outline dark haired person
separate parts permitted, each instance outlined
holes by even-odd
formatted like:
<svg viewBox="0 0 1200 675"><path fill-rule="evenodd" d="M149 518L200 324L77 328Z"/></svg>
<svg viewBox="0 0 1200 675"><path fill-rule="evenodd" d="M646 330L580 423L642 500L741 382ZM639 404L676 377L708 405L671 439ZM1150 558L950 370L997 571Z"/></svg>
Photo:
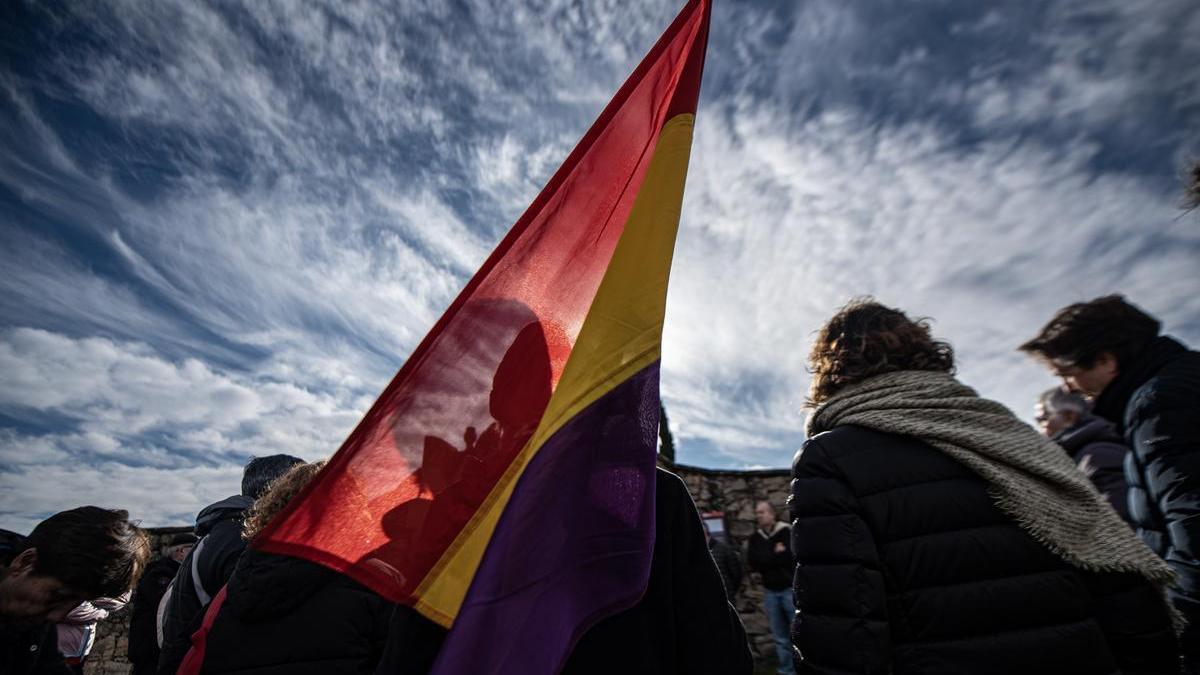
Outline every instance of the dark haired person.
<svg viewBox="0 0 1200 675"><path fill-rule="evenodd" d="M160 650L158 640L157 618L159 606L163 596L179 570L181 563L195 545L196 538L193 534L183 533L173 536L163 551L163 556L149 565L136 587L132 600L132 607L128 640L128 655L132 668L132 675L145 675L156 671Z"/></svg>
<svg viewBox="0 0 1200 675"><path fill-rule="evenodd" d="M1125 464L1131 518L1143 540L1173 567L1178 579L1171 592L1175 607L1190 623L1182 639L1189 672L1200 672L1200 355L1169 336L1160 335L1161 323L1117 294L1063 307L1036 336L1019 348L1039 359L1072 389L1093 397L1093 413L1114 423L1131 449Z"/></svg>
<svg viewBox="0 0 1200 675"><path fill-rule="evenodd" d="M1134 535L1064 452L1006 409L955 380L951 345L932 338L927 324L871 300L849 303L822 328L810 353L809 438L793 463L792 510L797 616L793 633L800 673L1031 675L1178 674L1178 653L1170 612L1162 592L1172 570Z"/></svg>
<svg viewBox="0 0 1200 675"><path fill-rule="evenodd" d="M245 548L242 532L243 515L256 499L266 491L270 484L295 466L304 463L300 458L284 454L251 458L243 472L240 494L226 498L201 510L196 518L195 535L201 539L182 562L166 594L162 620L163 639L157 672L167 675L174 675L190 645L190 638L211 599L228 580Z"/></svg>
<svg viewBox="0 0 1200 675"><path fill-rule="evenodd" d="M1063 387L1056 387L1042 393L1035 405L1035 422L1046 437L1061 446L1124 520L1130 521L1127 496L1128 488L1124 472L1124 464L1128 449L1113 423L1090 414L1090 406L1084 397Z"/></svg>
<svg viewBox="0 0 1200 675"><path fill-rule="evenodd" d="M70 673L58 651L55 625L83 602L104 596L117 597L129 592L144 568L149 554L149 545L145 534L129 521L127 512L85 506L56 514L38 524L28 538L0 529L0 672L6 675Z"/></svg>

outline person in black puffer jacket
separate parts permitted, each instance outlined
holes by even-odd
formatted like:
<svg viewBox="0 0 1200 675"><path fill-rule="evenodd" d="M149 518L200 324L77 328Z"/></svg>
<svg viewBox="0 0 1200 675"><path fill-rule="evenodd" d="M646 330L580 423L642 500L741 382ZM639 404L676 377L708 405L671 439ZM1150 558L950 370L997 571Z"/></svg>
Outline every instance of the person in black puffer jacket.
<svg viewBox="0 0 1200 675"><path fill-rule="evenodd" d="M196 541L196 536L184 532L172 538L162 557L150 564L137 585L132 598L128 639L128 657L132 666L131 675L147 675L156 672L160 652L157 627L158 609L164 595L177 574L181 562L190 552Z"/></svg>
<svg viewBox="0 0 1200 675"><path fill-rule="evenodd" d="M1200 355L1172 338L1160 335L1161 323L1117 294L1071 305L1059 311L1037 336L1019 348L1039 358L1071 388L1094 397L1093 413L1114 423L1130 447L1125 466L1131 519L1142 539L1174 569L1179 579L1170 592L1175 608L1189 623L1182 637L1186 672L1200 674Z"/></svg>
<svg viewBox="0 0 1200 675"><path fill-rule="evenodd" d="M1035 420L1042 433L1062 447L1124 520L1130 521L1127 495L1129 488L1123 471L1128 448L1112 423L1090 414L1090 405L1081 395L1060 386L1042 393L1035 407Z"/></svg>
<svg viewBox="0 0 1200 675"><path fill-rule="evenodd" d="M1141 675L1178 673L1177 646L1162 588L1171 571L1140 542L1064 453L1002 407L953 380L953 352L948 344L931 339L927 325L872 301L849 304L821 330L811 356L810 435L794 462L791 500L797 616L792 632L801 674Z"/></svg>
<svg viewBox="0 0 1200 675"><path fill-rule="evenodd" d="M215 596L204 622L211 624L201 629L179 672L220 673L252 673L259 675L373 674L383 653L394 604L340 573L306 560L248 549L241 556L222 596ZM277 481L255 503L245 520L245 536L248 541L316 475L324 462L296 466Z"/></svg>
<svg viewBox="0 0 1200 675"><path fill-rule="evenodd" d="M241 483L241 494L228 497L201 510L196 519L195 536L202 538L181 563L166 593L162 615L162 643L156 671L160 675L174 675L191 645L190 638L197 628L211 599L230 577L246 545L242 537L244 513L265 491L269 484L293 467L304 463L300 458L282 454L251 458L245 467Z"/></svg>

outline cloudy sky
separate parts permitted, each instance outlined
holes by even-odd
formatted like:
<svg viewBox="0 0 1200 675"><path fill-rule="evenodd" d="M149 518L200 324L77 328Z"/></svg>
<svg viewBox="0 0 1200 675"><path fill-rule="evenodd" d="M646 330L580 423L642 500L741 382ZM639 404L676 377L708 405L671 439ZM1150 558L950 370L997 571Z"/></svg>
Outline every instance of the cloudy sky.
<svg viewBox="0 0 1200 675"><path fill-rule="evenodd" d="M127 507L148 525L188 524L199 507L236 491L241 466L249 456L283 451L314 459L332 453L434 321L532 198L682 4L680 0L305 2L158 0L46 3L17 1L0 8L0 527L24 530L46 513L84 503ZM785 466L802 438L803 358L821 321L852 296L867 294L936 320L934 330L957 346L963 380L1026 415L1030 398L1053 381L1012 350L1062 304L1118 290L1162 318L1171 333L1200 344L1200 216L1178 211L1179 168L1200 149L1200 5L1193 0L1053 0L1037 3L717 0L668 308L662 388L683 462L716 467Z"/></svg>

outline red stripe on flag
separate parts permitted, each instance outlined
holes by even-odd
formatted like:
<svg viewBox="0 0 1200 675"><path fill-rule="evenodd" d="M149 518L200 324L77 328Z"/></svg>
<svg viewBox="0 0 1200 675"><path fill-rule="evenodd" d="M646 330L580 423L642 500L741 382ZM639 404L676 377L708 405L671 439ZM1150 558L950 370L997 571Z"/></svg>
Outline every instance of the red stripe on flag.
<svg viewBox="0 0 1200 675"><path fill-rule="evenodd" d="M536 428L622 232L668 112L694 111L708 23L708 0L694 0L688 4L625 83L553 177L428 334L322 472L253 542L262 550L307 558L346 573L394 601L406 602L473 515Z"/></svg>

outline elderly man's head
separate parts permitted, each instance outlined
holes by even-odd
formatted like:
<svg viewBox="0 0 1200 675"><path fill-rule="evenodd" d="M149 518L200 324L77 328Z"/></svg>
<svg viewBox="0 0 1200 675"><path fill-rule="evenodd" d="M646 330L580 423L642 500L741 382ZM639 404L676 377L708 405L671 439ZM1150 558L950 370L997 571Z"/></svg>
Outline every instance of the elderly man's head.
<svg viewBox="0 0 1200 675"><path fill-rule="evenodd" d="M756 503L755 511L756 520L760 528L768 531L773 528L777 518L776 512L773 506L767 500L761 500Z"/></svg>
<svg viewBox="0 0 1200 675"><path fill-rule="evenodd" d="M1035 419L1041 432L1048 438L1052 438L1061 432L1077 425L1087 417L1089 409L1088 403L1082 395L1062 387L1057 387L1041 393L1035 407Z"/></svg>
<svg viewBox="0 0 1200 675"><path fill-rule="evenodd" d="M194 547L198 539L194 535L185 533L175 536L169 541L164 550L164 556L178 562L182 562Z"/></svg>

